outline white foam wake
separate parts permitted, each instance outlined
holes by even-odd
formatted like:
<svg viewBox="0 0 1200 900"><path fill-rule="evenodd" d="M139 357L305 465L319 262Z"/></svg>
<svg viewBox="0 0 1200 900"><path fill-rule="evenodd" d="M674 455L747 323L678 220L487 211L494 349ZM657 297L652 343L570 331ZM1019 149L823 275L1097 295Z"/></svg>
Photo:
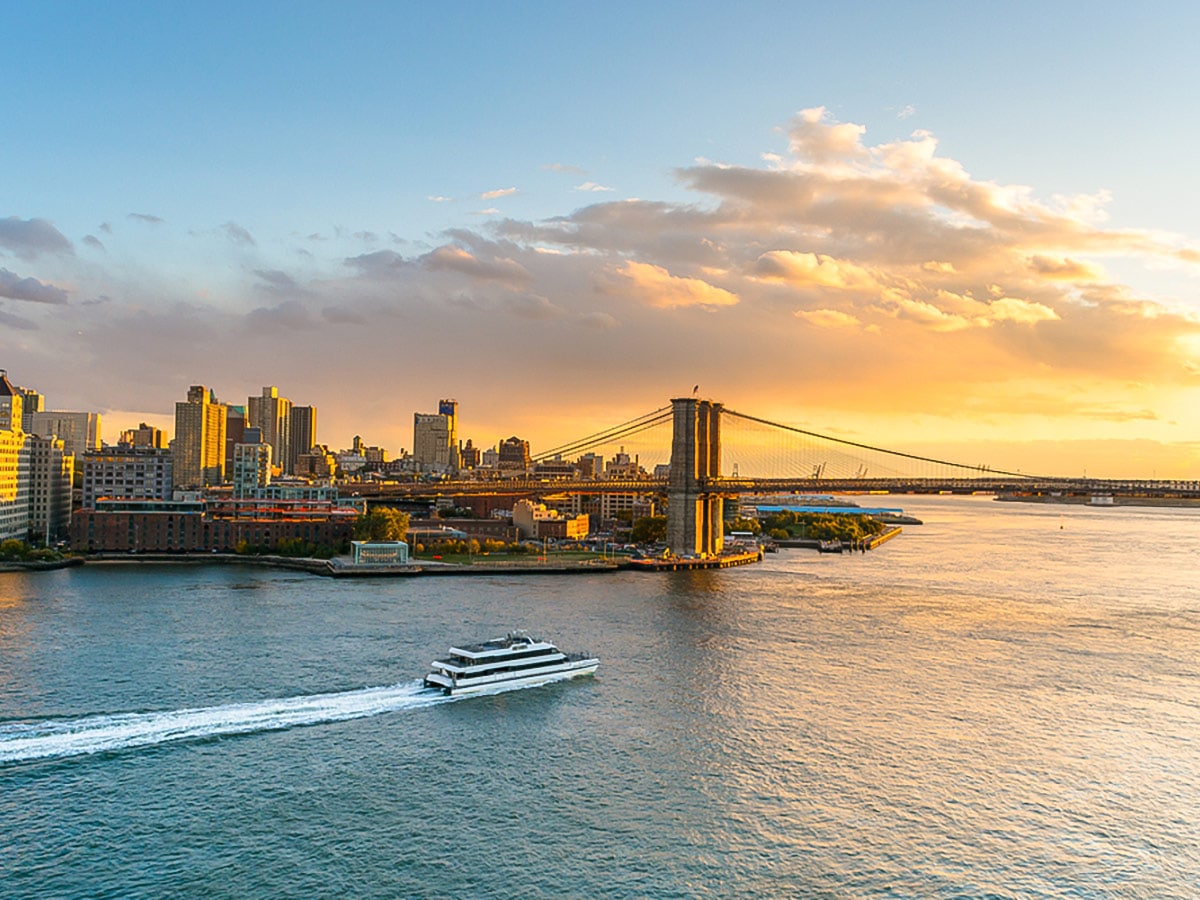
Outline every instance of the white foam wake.
<svg viewBox="0 0 1200 900"><path fill-rule="evenodd" d="M0 725L0 764L71 756L147 746L172 741L240 734L346 720L435 704L452 699L423 688L420 681L334 693L300 696L201 708L143 713L102 714L79 718Z"/></svg>

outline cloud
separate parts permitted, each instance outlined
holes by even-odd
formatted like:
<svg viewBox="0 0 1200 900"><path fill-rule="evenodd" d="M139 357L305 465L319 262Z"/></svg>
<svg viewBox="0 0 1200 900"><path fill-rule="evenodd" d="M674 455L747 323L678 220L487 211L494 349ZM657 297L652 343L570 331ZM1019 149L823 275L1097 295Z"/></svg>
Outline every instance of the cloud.
<svg viewBox="0 0 1200 900"><path fill-rule="evenodd" d="M816 107L803 110L797 116L789 132L789 147L794 156L811 163L827 163L831 161L861 159L867 154L860 142L867 129L863 126L852 124L830 124L825 107Z"/></svg>
<svg viewBox="0 0 1200 900"><path fill-rule="evenodd" d="M735 294L696 278L672 275L668 270L660 266L629 261L616 271L623 279L622 290L643 304L658 308L703 307L718 307L736 305L739 299Z"/></svg>
<svg viewBox="0 0 1200 900"><path fill-rule="evenodd" d="M862 323L854 316L839 310L824 309L816 310L798 310L793 314L814 327L825 329L842 328L857 328Z"/></svg>
<svg viewBox="0 0 1200 900"><path fill-rule="evenodd" d="M112 234L113 230L112 226L110 222L105 221L98 226L98 230L104 233L108 234Z"/></svg>
<svg viewBox="0 0 1200 900"><path fill-rule="evenodd" d="M608 330L618 327L619 323L617 319L609 313L603 312L588 312L579 314L579 323L590 329L599 330Z"/></svg>
<svg viewBox="0 0 1200 900"><path fill-rule="evenodd" d="M294 300L285 301L274 307L261 307L253 310L246 315L247 326L265 331L281 330L288 331L306 330L314 328L317 324L305 306Z"/></svg>
<svg viewBox="0 0 1200 900"><path fill-rule="evenodd" d="M9 249L19 258L27 260L35 259L42 253L72 255L74 251L72 243L47 220L39 218L23 220L15 216L0 219L0 245Z"/></svg>
<svg viewBox="0 0 1200 900"><path fill-rule="evenodd" d="M1067 258L1056 259L1040 255L1034 255L1030 261L1031 269L1042 277L1048 279L1079 282L1094 282L1103 280L1103 272L1099 267Z"/></svg>
<svg viewBox="0 0 1200 900"><path fill-rule="evenodd" d="M324 320L332 324L366 324L367 318L362 314L352 309L334 306L323 308L320 314Z"/></svg>
<svg viewBox="0 0 1200 900"><path fill-rule="evenodd" d="M361 275L375 278L394 275L404 267L405 261L402 255L392 250L382 250L344 259L345 265L357 270Z"/></svg>
<svg viewBox="0 0 1200 900"><path fill-rule="evenodd" d="M453 202L453 198L437 195L432 195L427 197L427 201L428 200L435 203L444 203Z"/></svg>
<svg viewBox="0 0 1200 900"><path fill-rule="evenodd" d="M260 291L271 295L283 297L291 297L311 295L311 291L303 287L289 274L280 270L254 269L253 272L262 282L258 287Z"/></svg>
<svg viewBox="0 0 1200 900"><path fill-rule="evenodd" d="M235 244L245 246L256 246L256 240L245 228L231 221L224 224L222 228L229 240Z"/></svg>
<svg viewBox="0 0 1200 900"><path fill-rule="evenodd" d="M578 166L558 163L543 164L543 169L560 173L576 175L585 175L585 170Z"/></svg>
<svg viewBox="0 0 1200 900"><path fill-rule="evenodd" d="M21 277L6 269L0 267L0 296L15 300L46 304L60 305L68 303L68 293L63 289L51 284L44 283L32 277Z"/></svg>
<svg viewBox="0 0 1200 900"><path fill-rule="evenodd" d="M590 181L588 181L576 186L573 190L580 192L611 192L615 189Z"/></svg>
<svg viewBox="0 0 1200 900"><path fill-rule="evenodd" d="M811 285L844 289L857 288L873 288L877 282L869 272L855 264L816 254L791 251L770 251L760 256L755 265L755 271L761 278L784 282L794 285Z"/></svg>
<svg viewBox="0 0 1200 900"><path fill-rule="evenodd" d="M494 207L489 207L484 209L473 211L471 215L482 216L498 215L501 211Z"/></svg>
<svg viewBox="0 0 1200 900"><path fill-rule="evenodd" d="M131 212L126 216L130 219L142 222L146 224L157 225L164 223L164 219L156 215L143 213L137 213Z"/></svg>
<svg viewBox="0 0 1200 900"><path fill-rule="evenodd" d="M479 195L479 199L485 200L489 200L512 195L517 193L517 188L513 187L498 189L484 192Z"/></svg>
<svg viewBox="0 0 1200 900"><path fill-rule="evenodd" d="M4 309L0 308L0 325L17 330L28 331L38 331L37 324L28 319L5 311Z"/></svg>
<svg viewBox="0 0 1200 900"><path fill-rule="evenodd" d="M105 245L97 238L93 235L89 234L82 239L82 243L102 251L106 250Z"/></svg>
<svg viewBox="0 0 1200 900"><path fill-rule="evenodd" d="M421 264L430 271L455 272L466 275L474 279L499 281L518 284L527 283L530 279L530 273L525 267L513 260L496 258L488 260L480 259L461 247L445 245L420 258Z"/></svg>

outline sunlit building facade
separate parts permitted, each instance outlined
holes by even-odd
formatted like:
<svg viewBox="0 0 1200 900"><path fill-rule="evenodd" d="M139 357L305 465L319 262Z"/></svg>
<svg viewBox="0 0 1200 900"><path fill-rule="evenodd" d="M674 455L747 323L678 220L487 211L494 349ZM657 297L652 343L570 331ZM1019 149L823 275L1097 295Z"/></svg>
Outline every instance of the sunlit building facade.
<svg viewBox="0 0 1200 900"><path fill-rule="evenodd" d="M223 484L225 470L226 409L204 385L194 385L189 389L187 401L176 403L175 426L175 438L171 443L173 458L173 484L179 488L197 488Z"/></svg>

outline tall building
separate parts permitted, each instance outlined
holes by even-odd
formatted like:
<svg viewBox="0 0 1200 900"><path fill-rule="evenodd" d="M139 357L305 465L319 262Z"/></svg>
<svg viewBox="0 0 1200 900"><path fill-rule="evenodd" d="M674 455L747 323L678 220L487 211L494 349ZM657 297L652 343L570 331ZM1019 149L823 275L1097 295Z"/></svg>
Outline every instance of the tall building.
<svg viewBox="0 0 1200 900"><path fill-rule="evenodd" d="M235 448L237 444L247 442L245 437L246 421L246 410L245 406L226 404L226 427L225 460L226 473L231 472L233 468Z"/></svg>
<svg viewBox="0 0 1200 900"><path fill-rule="evenodd" d="M82 508L93 509L100 498L165 501L172 499L173 481L173 463L172 452L164 448L128 444L115 448L107 447L85 453L78 463L81 470L82 492Z"/></svg>
<svg viewBox="0 0 1200 900"><path fill-rule="evenodd" d="M439 412L435 414L414 413L414 426L413 457L425 471L443 472L459 469L460 463L457 440L457 401L444 399L439 401Z"/></svg>
<svg viewBox="0 0 1200 900"><path fill-rule="evenodd" d="M272 464L271 447L268 443L240 443L235 446L232 473L233 495L236 500L255 496L258 489L270 485Z"/></svg>
<svg viewBox="0 0 1200 900"><path fill-rule="evenodd" d="M63 440L66 452L79 459L86 451L97 449L101 446L101 417L98 413L61 411L52 410L36 412L27 417L31 425L29 432L46 437L56 437Z"/></svg>
<svg viewBox="0 0 1200 900"><path fill-rule="evenodd" d="M475 448L471 439L467 439L465 446L460 446L459 451L460 463L460 467L464 469L474 469L480 467L481 457L479 448Z"/></svg>
<svg viewBox="0 0 1200 900"><path fill-rule="evenodd" d="M33 413L44 411L44 397L38 391L17 386L15 390L22 395L23 404L22 423L23 430L27 433L33 432L31 418Z"/></svg>
<svg viewBox="0 0 1200 900"><path fill-rule="evenodd" d="M452 399L440 399L438 413L447 417L447 422L449 437L449 443L451 447L457 447L457 401Z"/></svg>
<svg viewBox="0 0 1200 900"><path fill-rule="evenodd" d="M286 474L290 474L288 467L288 452L290 440L290 423L292 404L290 400L280 396L276 387L264 385L261 396L247 398L246 425L258 427L262 430L263 442L272 446L272 457Z"/></svg>
<svg viewBox="0 0 1200 900"><path fill-rule="evenodd" d="M300 456L307 453L317 445L316 429L317 425L317 409L312 406L293 406L291 410L290 438L288 450L288 457L284 471L290 474L295 474L297 462Z"/></svg>
<svg viewBox="0 0 1200 900"><path fill-rule="evenodd" d="M0 369L0 541L11 539L26 540L29 534L30 516L29 491L29 454L25 433L22 426L23 395L9 382L5 370Z"/></svg>
<svg viewBox="0 0 1200 900"><path fill-rule="evenodd" d="M28 435L26 440L29 460L29 529L34 540L44 540L48 546L52 540L66 537L69 531L72 507L72 484L74 472L74 458L65 451L64 441L58 438Z"/></svg>
<svg viewBox="0 0 1200 900"><path fill-rule="evenodd" d="M212 392L203 385L195 385L188 389L187 402L176 402L175 438L171 443L173 459L173 485L179 488L197 488L221 484L224 480L226 412L225 405L218 402Z"/></svg>
<svg viewBox="0 0 1200 900"><path fill-rule="evenodd" d="M13 386L8 380L6 370L0 368L0 431L12 431L18 433L24 433L23 417L24 389Z"/></svg>

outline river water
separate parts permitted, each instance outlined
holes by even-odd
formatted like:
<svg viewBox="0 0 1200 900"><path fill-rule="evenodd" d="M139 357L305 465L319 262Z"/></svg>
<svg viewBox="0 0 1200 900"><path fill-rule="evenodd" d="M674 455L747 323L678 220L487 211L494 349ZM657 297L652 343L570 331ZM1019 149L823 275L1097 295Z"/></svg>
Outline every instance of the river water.
<svg viewBox="0 0 1200 900"><path fill-rule="evenodd" d="M841 556L782 550L755 567L684 573L337 581L272 570L213 566L101 566L0 578L0 895L7 897L1198 897L1200 882L1200 511L1168 509L1054 507L949 498L888 498L925 521L874 552ZM521 626L602 658L595 678L481 697L445 699L420 690L419 679L451 643L498 635Z"/></svg>

